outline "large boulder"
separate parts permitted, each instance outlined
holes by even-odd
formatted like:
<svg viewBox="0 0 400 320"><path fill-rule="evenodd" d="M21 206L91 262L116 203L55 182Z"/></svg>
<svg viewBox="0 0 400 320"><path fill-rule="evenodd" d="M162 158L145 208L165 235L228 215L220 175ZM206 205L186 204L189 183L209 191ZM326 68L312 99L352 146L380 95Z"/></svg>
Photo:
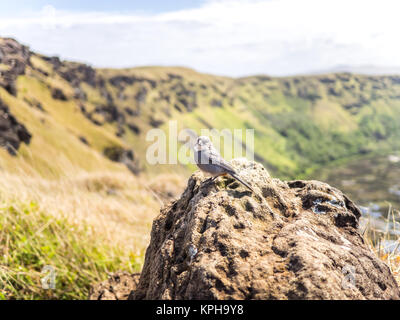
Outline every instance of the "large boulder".
<svg viewBox="0 0 400 320"><path fill-rule="evenodd" d="M170 203L154 221L151 233L151 241L146 253L145 261L138 285L129 297L135 299L400 299L400 290L388 266L369 249L358 229L360 211L349 198L340 191L324 183L316 181L298 181L286 182L271 178L266 170L258 163L235 159L232 163L246 180L250 181L259 194L254 194L231 178L221 177L214 182L205 179L201 172L196 172L190 178L186 189L179 200Z"/></svg>

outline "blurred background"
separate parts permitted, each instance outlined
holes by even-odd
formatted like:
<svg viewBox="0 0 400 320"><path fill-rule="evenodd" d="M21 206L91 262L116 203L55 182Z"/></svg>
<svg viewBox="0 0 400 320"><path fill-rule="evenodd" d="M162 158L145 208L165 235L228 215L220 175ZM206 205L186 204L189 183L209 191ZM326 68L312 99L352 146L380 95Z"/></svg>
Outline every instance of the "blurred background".
<svg viewBox="0 0 400 320"><path fill-rule="evenodd" d="M341 1L294 0L98 1L0 1L0 254L0 277L7 285L0 289L0 298L54 297L61 298L85 298L91 283L104 279L113 270L140 271L152 221L161 207L181 194L190 175L196 168L192 165L150 165L145 158L150 143L145 138L150 129L159 128L168 136L170 120L177 121L179 130L190 128L199 134L201 129L254 129L254 159L264 165L274 177L287 180L312 179L324 181L343 191L360 206L363 216L360 228L383 259L400 262L398 251L400 191L400 44L397 40L399 3L393 0ZM35 285L45 264L57 266L61 281L56 290L44 291Z"/></svg>

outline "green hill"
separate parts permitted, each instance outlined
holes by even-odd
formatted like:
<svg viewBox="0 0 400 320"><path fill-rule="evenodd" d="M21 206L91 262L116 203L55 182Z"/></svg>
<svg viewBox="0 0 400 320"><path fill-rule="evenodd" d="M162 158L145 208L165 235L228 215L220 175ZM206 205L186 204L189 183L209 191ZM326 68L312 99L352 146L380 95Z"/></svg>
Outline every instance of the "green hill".
<svg viewBox="0 0 400 320"><path fill-rule="evenodd" d="M107 69L94 69L89 66L77 63L62 61L55 57L47 57L30 52L27 48L10 39L1 39L0 43L1 57L0 99L17 121L25 126L32 137L29 144L20 144L17 157L0 150L3 167L12 170L21 157L42 173L50 172L61 175L54 158L84 170L103 169L121 170L121 165L117 161L122 161L133 173L142 170L155 173L172 169L164 166L150 167L145 162L145 152L148 145L145 141L147 130L156 127L167 129L168 119L177 120L179 128L191 128L198 131L202 128L230 129L255 128L255 158L263 163L275 174L282 177L292 177L305 173L334 160L343 159L384 149L394 149L399 147L400 125L400 76L365 76L342 73L335 74L280 78L257 76L236 79L199 73L189 69L176 67L145 67L119 70Z"/></svg>

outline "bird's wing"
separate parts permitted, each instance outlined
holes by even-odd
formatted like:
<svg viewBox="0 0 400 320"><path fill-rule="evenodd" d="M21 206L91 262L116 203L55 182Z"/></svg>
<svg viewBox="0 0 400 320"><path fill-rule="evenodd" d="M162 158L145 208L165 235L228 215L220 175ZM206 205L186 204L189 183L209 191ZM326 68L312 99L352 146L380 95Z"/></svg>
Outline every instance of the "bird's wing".
<svg viewBox="0 0 400 320"><path fill-rule="evenodd" d="M218 151L211 145L210 145L202 152L205 152L205 156L209 158L212 164L213 164L217 165L221 167L229 173L233 172L235 173L236 172L229 162L222 158Z"/></svg>

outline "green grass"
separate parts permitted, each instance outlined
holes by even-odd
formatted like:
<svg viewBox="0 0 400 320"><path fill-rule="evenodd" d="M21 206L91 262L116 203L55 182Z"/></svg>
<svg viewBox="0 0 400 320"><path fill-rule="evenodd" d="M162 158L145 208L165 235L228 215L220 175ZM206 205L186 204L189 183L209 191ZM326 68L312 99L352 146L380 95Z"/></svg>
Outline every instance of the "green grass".
<svg viewBox="0 0 400 320"><path fill-rule="evenodd" d="M93 234L90 226L85 224L73 225L63 218L58 218L41 211L35 202L25 204L17 203L0 203L0 299L87 299L90 286L105 279L108 273L118 270L126 270L130 272L139 272L141 258L106 243L105 239ZM55 282L55 289L42 289L41 279L47 275L41 272L45 266L51 266L56 271Z"/></svg>

